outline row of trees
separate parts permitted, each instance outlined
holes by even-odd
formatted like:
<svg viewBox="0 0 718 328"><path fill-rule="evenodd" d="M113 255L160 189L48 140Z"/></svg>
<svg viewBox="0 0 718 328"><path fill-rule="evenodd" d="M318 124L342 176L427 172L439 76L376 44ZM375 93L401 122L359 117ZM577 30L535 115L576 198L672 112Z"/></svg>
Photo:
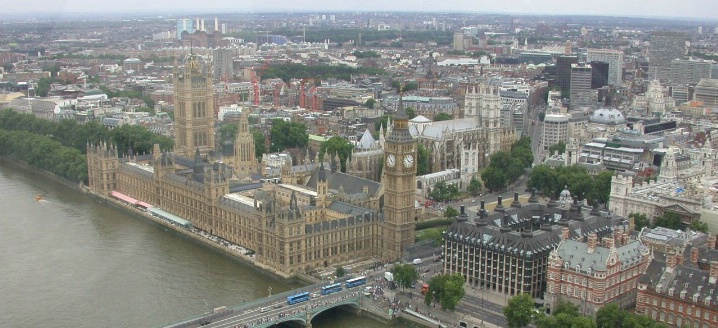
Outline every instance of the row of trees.
<svg viewBox="0 0 718 328"><path fill-rule="evenodd" d="M433 188L429 194L429 197L434 200L440 202L457 199L460 195L460 192L458 186L454 184L448 184L444 181L440 181L435 184Z"/></svg>
<svg viewBox="0 0 718 328"><path fill-rule="evenodd" d="M613 172L609 171L603 171L593 177L584 169L575 165L571 166L562 166L554 169L544 165L539 165L533 169L529 176L527 187L532 189L534 188L545 195L550 196L558 196L563 189L568 188L573 195L577 196L581 200L587 199L590 203L599 203L603 204L607 203L609 197Z"/></svg>
<svg viewBox="0 0 718 328"><path fill-rule="evenodd" d="M546 315L544 311L536 308L534 300L530 295L524 293L511 298L503 311L510 328L521 328L533 323L536 328L662 328L667 326L646 316L636 314L623 310L615 303L608 304L597 311L595 319L586 316L582 316L577 305L560 299L552 310L552 315Z"/></svg>
<svg viewBox="0 0 718 328"><path fill-rule="evenodd" d="M294 122L290 122L279 119L272 120L272 126L270 130L270 137L271 141L270 152L275 152L282 151L289 148L305 148L308 144L308 134L306 131L306 126L303 124Z"/></svg>
<svg viewBox="0 0 718 328"><path fill-rule="evenodd" d="M74 148L66 146L59 142L49 137L31 133L24 131L11 131L0 129L0 156L10 158L27 163L27 164L36 168L48 171L56 175L70 180L74 182L87 182L87 170L86 157L78 150Z"/></svg>
<svg viewBox="0 0 718 328"><path fill-rule="evenodd" d="M282 64L280 65L272 65L265 70L261 77L262 79L279 78L286 82L292 79L316 78L318 80L330 78L335 78L349 81L352 75L362 74L377 75L382 75L386 72L381 68L364 67L354 68L344 65L333 66L327 65L317 65L309 66L301 64Z"/></svg>
<svg viewBox="0 0 718 328"><path fill-rule="evenodd" d="M634 219L635 226L635 230L638 231L645 227L653 228L658 227L662 227L675 230L686 228L683 223L678 214L671 212L665 212L662 216L656 217L652 222L645 213L631 213L627 216ZM699 231L704 233L708 233L708 225L698 219L695 219L686 227L694 231Z"/></svg>
<svg viewBox="0 0 718 328"><path fill-rule="evenodd" d="M308 42L323 42L326 40L336 43L344 43L361 39L363 44L370 43L374 44L381 41L398 40L409 42L421 42L430 41L435 42L439 45L450 45L453 40L453 32L448 30L446 31L436 31L432 30L424 31L410 31L388 30L384 31L360 29L341 28L339 29L318 29L295 30L293 29L280 29L272 31L271 34L291 36L301 36L305 34L304 39ZM235 35L245 39L254 40L257 36L257 32L249 32Z"/></svg>
<svg viewBox="0 0 718 328"><path fill-rule="evenodd" d="M485 187L492 191L496 191L503 190L509 182L516 181L520 176L524 174L525 170L531 166L534 160L531 148L531 140L527 137L523 137L513 143L510 152L498 151L491 155L489 166L481 173L481 177L484 183Z"/></svg>
<svg viewBox="0 0 718 328"><path fill-rule="evenodd" d="M150 153L154 144L158 143L162 149L173 149L173 140L167 137L153 133L138 125L125 125L111 130L96 121L91 121L85 124L80 124L73 120L62 120L58 122L54 122L38 118L31 114L19 113L10 109L3 109L0 113L0 129L12 131L23 131L47 137L60 143L65 146L77 149L84 155L87 143L97 143L104 141L116 145L121 156L127 154L131 147L134 154Z"/></svg>
<svg viewBox="0 0 718 328"><path fill-rule="evenodd" d="M442 309L447 310L454 310L457 305L465 295L464 283L465 283L464 277L457 273L452 274L443 274L437 275L431 278L428 283L429 287L424 300L426 305L429 306L434 302L440 304Z"/></svg>

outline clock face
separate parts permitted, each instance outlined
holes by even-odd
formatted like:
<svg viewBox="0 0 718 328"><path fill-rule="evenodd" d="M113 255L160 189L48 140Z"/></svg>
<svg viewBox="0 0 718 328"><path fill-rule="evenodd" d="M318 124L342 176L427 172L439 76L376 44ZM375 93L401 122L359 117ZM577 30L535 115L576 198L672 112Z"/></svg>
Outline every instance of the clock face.
<svg viewBox="0 0 718 328"><path fill-rule="evenodd" d="M395 156L393 154L389 154L387 157L387 166L390 167L394 167L396 163L395 162Z"/></svg>
<svg viewBox="0 0 718 328"><path fill-rule="evenodd" d="M408 168L412 167L413 163L413 159L414 160L412 155L406 155L404 159L404 165L407 169Z"/></svg>

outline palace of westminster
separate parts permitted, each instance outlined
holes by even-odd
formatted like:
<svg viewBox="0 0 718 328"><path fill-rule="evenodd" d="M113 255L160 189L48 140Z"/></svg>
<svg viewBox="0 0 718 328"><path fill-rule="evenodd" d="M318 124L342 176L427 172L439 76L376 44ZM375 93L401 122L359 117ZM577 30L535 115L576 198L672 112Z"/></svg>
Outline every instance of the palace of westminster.
<svg viewBox="0 0 718 328"><path fill-rule="evenodd" d="M415 223L418 219L416 200L416 139L412 134L408 115L401 104L382 142L383 168L379 182L340 172L334 159L321 164L318 159L293 166L290 160L283 166L279 183L257 183L260 171L246 112L240 118L233 156L224 156L221 161L215 158L215 119L212 90L212 63L194 55L187 55L182 66L176 62L173 74L175 101L175 137L174 150L161 150L157 144L150 156L120 156L114 146L104 144L87 146L89 187L92 192L105 196L118 192L190 221L193 227L255 251L255 264L285 276L355 262L376 259L396 261L415 240ZM498 135L496 117L486 114L487 129ZM491 138L493 147L501 137ZM503 148L501 142L495 148Z"/></svg>

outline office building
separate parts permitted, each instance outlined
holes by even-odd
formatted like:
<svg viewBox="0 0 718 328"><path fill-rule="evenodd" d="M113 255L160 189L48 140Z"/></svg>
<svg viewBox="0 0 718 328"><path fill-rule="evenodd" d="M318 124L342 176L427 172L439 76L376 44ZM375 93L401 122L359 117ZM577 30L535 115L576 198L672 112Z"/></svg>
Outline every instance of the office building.
<svg viewBox="0 0 718 328"><path fill-rule="evenodd" d="M616 86L616 87L621 86L622 82L623 66L624 55L622 51L618 50L598 49L588 49L586 60L588 62L603 62L608 64L608 84Z"/></svg>
<svg viewBox="0 0 718 328"><path fill-rule="evenodd" d="M569 95L570 93L571 64L578 64L578 56L558 56L556 63L556 85L561 88L562 95L565 97Z"/></svg>
<svg viewBox="0 0 718 328"><path fill-rule="evenodd" d="M567 143L568 139L569 115L561 114L546 114L544 119L542 145L545 151L547 150L552 146L560 142Z"/></svg>
<svg viewBox="0 0 718 328"><path fill-rule="evenodd" d="M591 89L592 69L591 65L582 63L571 65L570 86L570 94L569 98L570 102L570 108L573 110L582 107L591 107L595 105L596 101L594 100L593 93Z"/></svg>
<svg viewBox="0 0 718 328"><path fill-rule="evenodd" d="M669 82L674 85L697 84L702 79L710 79L712 75L711 73L713 61L695 60L689 60L677 59L671 61L671 65Z"/></svg>
<svg viewBox="0 0 718 328"><path fill-rule="evenodd" d="M670 78L671 72L670 66L672 61L676 59L683 59L686 51L686 42L688 38L686 34L681 32L657 31L650 32L649 72L649 79L661 79L666 80Z"/></svg>
<svg viewBox="0 0 718 328"><path fill-rule="evenodd" d="M599 89L605 86L609 86L609 78L610 74L609 69L610 65L605 62L595 61L590 62L592 70L591 89Z"/></svg>
<svg viewBox="0 0 718 328"><path fill-rule="evenodd" d="M693 101L694 100L703 102L704 106L709 107L718 107L718 79L701 79L694 89Z"/></svg>
<svg viewBox="0 0 718 328"><path fill-rule="evenodd" d="M453 33L453 50L462 51L464 50L464 36L463 32L459 31Z"/></svg>
<svg viewBox="0 0 718 328"><path fill-rule="evenodd" d="M552 200L547 204L540 204L534 192L525 205L518 202L518 193L514 193L514 199L510 206L503 207L501 195L492 213L486 212L482 200L477 218L472 223L466 214L462 212L444 234L444 257L443 268L445 273L458 273L465 277L468 284L511 296L524 292L535 298L543 298L546 287L550 253L564 240L581 240L594 232L598 238L609 236L624 219L616 216L606 216L595 210L584 209L577 201L572 202L569 190L564 190L559 201Z"/></svg>
<svg viewBox="0 0 718 328"><path fill-rule="evenodd" d="M603 306L613 303L626 310L631 309L635 306L638 280L649 264L652 258L650 249L639 242L629 238L631 229L627 225L618 227L614 232L613 236L607 236L600 240L594 232L588 235L587 242L572 240L563 240L557 248L551 252L549 259L547 289L545 296L545 306L549 311L555 307L559 300L571 302L578 307L580 313L587 316L593 316Z"/></svg>

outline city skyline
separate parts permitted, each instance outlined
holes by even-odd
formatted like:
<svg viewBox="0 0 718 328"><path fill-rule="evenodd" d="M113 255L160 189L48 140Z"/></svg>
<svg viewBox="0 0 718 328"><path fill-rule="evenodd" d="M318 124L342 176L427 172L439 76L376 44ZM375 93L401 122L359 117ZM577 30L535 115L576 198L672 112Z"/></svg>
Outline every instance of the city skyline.
<svg viewBox="0 0 718 328"><path fill-rule="evenodd" d="M459 0L432 1L392 2L369 0L362 2L361 6L355 3L346 3L324 0L316 0L309 3L299 3L287 0L280 0L268 2L253 1L234 3L224 0L219 1L215 0L203 2L200 8L193 2L182 0L158 0L150 2L135 0L120 1L114 0L101 2L86 0L67 0L63 1L41 0L30 0L4 4L4 12L16 14L37 14L128 13L153 13L171 15L178 15L192 13L255 12L336 12L359 11L363 12L382 11L423 12L491 13L521 15L590 15L640 17L691 18L716 20L715 14L718 10L718 2L703 0L690 0L679 2L664 0L652 1L651 6L646 6L644 2L636 0L609 0L598 2L568 2L561 0L519 0L508 3L498 2L480 3L469 3Z"/></svg>

